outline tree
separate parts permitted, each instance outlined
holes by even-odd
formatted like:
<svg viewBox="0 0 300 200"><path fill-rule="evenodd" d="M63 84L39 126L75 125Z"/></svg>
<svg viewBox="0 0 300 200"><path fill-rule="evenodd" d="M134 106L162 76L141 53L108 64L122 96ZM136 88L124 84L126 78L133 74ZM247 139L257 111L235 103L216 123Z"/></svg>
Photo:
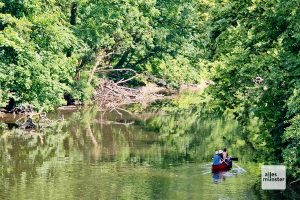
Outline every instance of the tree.
<svg viewBox="0 0 300 200"><path fill-rule="evenodd" d="M232 110L233 114L244 124L244 130L245 137L261 155L277 155L276 160L282 161L281 150L287 148L284 152L284 159L286 163L290 163L288 153L292 145L285 142L288 141L292 143L297 142L297 137L284 136L285 140L282 140L282 135L291 134L290 128L285 134L285 128L291 125L285 121L292 118L299 113L299 109L293 101L297 101L299 86L299 52L300 36L296 33L299 28L299 2L295 1L241 1L237 0L226 4L220 0L211 11L210 27L210 42L209 44L210 54L208 58L212 62L213 70L212 80L217 84L211 89L211 94L218 99L223 110L228 109ZM259 129L253 129L253 121L256 121L256 126ZM297 162L292 162L295 166ZM299 152L295 154L299 156Z"/></svg>
<svg viewBox="0 0 300 200"><path fill-rule="evenodd" d="M67 15L63 12L62 5L56 2L44 3L37 1L24 0L22 4L17 1L5 1L1 4L0 25L1 29L0 36L0 69L1 101L1 106L5 106L10 99L14 99L17 104L30 104L37 108L43 108L46 110L50 110L59 105L63 104L64 100L63 97L65 92L71 92L75 70L74 66L77 62L78 53L68 57L66 54L67 49L72 48L76 50L81 48L78 40L69 27ZM46 7L47 12L43 12Z"/></svg>

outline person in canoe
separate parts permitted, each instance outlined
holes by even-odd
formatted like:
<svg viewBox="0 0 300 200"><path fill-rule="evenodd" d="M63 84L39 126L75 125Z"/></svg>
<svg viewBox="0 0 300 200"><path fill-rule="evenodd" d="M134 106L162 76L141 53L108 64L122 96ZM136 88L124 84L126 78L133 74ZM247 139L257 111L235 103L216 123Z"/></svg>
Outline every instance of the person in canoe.
<svg viewBox="0 0 300 200"><path fill-rule="evenodd" d="M224 148L222 154L222 159L225 161L229 159L228 155L227 150L228 149Z"/></svg>
<svg viewBox="0 0 300 200"><path fill-rule="evenodd" d="M213 165L219 165L223 163L222 160L220 151L216 151L214 156L213 159Z"/></svg>
<svg viewBox="0 0 300 200"><path fill-rule="evenodd" d="M212 171L213 172L227 171L231 169L232 165L232 163L231 159L226 160L226 161L222 159L223 155L223 151L221 149L220 151L216 151L214 156L213 158Z"/></svg>

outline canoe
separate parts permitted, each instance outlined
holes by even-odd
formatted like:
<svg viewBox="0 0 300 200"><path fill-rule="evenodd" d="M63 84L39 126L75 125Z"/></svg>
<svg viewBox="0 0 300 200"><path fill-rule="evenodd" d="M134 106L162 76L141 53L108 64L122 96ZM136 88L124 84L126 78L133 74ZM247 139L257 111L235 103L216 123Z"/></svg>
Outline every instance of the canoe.
<svg viewBox="0 0 300 200"><path fill-rule="evenodd" d="M231 169L232 167L232 160L227 160L226 163L224 163L217 165L212 165L212 172L223 171L227 171Z"/></svg>

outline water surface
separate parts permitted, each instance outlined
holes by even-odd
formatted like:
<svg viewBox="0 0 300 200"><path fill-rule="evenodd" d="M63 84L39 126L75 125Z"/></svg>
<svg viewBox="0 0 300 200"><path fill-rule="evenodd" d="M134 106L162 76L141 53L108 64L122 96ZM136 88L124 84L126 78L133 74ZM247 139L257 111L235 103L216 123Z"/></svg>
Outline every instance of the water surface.
<svg viewBox="0 0 300 200"><path fill-rule="evenodd" d="M220 116L201 115L193 112L182 113L162 114L145 119L136 116L132 117L125 113L121 116L115 113L110 113L103 115L93 108L89 108L73 114L60 126L46 133L27 133L23 134L12 131L2 133L0 143L1 168L0 173L0 199L144 199L262 199L263 195L255 185L259 179L259 164L248 162L251 153L251 149L239 134L239 127L236 121ZM238 165L248 172L234 175L221 176L217 181L213 181L214 176L210 172L210 163L214 149L227 146L231 155L239 157ZM127 126L122 123L135 122ZM117 125L111 121L118 121Z"/></svg>

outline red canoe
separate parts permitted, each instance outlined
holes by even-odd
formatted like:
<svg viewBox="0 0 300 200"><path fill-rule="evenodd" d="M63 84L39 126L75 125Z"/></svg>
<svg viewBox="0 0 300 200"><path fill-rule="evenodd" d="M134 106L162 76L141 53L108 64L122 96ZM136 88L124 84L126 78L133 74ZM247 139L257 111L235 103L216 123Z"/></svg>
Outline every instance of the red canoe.
<svg viewBox="0 0 300 200"><path fill-rule="evenodd" d="M219 165L212 165L212 172L223 171L227 171L231 169L232 167L232 162L233 161L229 160L227 161L225 162L227 163L223 163Z"/></svg>

